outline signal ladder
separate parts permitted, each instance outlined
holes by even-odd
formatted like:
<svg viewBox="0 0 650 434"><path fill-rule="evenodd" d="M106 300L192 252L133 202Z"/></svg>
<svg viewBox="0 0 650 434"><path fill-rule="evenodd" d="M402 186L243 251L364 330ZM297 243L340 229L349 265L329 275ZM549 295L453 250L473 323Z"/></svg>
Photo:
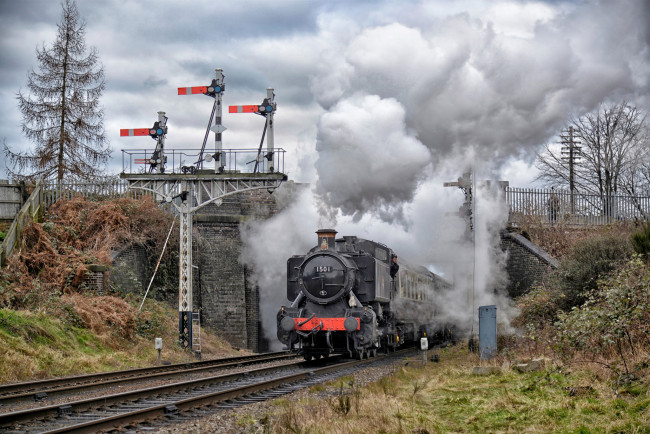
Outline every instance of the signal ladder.
<svg viewBox="0 0 650 434"><path fill-rule="evenodd" d="M197 358L201 358L201 347L200 324L200 312L192 312L192 349Z"/></svg>

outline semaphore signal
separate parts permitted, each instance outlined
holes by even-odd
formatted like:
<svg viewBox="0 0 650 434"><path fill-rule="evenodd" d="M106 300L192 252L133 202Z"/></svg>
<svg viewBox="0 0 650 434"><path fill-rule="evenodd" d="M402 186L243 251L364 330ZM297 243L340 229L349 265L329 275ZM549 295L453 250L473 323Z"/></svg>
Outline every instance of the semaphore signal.
<svg viewBox="0 0 650 434"><path fill-rule="evenodd" d="M120 129L120 136L124 137L141 136L149 136L157 141L156 147L151 157L143 159L137 159L134 163L141 164L149 164L149 173L156 171L159 173L164 173L165 169L165 165L167 160L164 154L164 142L167 131L166 123L168 118L165 116L165 112L158 112L159 120L155 122L152 128L144 128Z"/></svg>
<svg viewBox="0 0 650 434"><path fill-rule="evenodd" d="M222 124L222 97L225 90L224 80L225 76L222 69L216 69L216 77L212 81L210 85L205 86L183 87L178 87L178 95L189 95L202 94L214 98L214 103L204 138L201 150L197 160L194 164L196 170L202 169L204 161L211 162L213 158L215 162L215 171L220 173L223 172L225 165L225 156L223 152L222 133L227 129ZM215 153L204 158L204 154L210 130L215 133ZM214 126L212 124L214 119Z"/></svg>
<svg viewBox="0 0 650 434"><path fill-rule="evenodd" d="M273 88L267 88L267 96L260 105L233 105L229 106L229 113L254 113L265 117L266 120L256 159L248 163L255 162L254 173L257 173L261 162L266 158L268 161L268 172L274 172L274 145L273 122L273 115L276 111L277 105L274 100L275 95ZM262 156L262 151L263 143L268 130L267 147L267 153Z"/></svg>

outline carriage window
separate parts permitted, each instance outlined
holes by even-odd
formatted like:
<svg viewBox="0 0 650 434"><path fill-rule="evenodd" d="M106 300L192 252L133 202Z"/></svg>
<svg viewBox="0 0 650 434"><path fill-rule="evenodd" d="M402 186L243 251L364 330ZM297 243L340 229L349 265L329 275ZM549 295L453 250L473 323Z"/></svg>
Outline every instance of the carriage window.
<svg viewBox="0 0 650 434"><path fill-rule="evenodd" d="M384 249L380 248L376 247L378 248L375 248L375 257L380 260L385 261L389 260L388 259L388 252Z"/></svg>

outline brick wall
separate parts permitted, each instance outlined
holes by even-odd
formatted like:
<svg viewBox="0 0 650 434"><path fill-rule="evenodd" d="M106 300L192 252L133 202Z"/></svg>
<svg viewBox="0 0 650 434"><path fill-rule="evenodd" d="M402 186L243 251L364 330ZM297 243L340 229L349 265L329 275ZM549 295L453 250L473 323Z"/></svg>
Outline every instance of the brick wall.
<svg viewBox="0 0 650 434"><path fill-rule="evenodd" d="M259 343L259 297L258 288L249 280L250 270L240 262L241 249L240 224L251 218L266 219L277 213L278 207L273 196L265 190L253 190L228 197L220 207L210 205L203 208L195 216L195 238L194 263L200 267L200 271L194 270L196 283L200 272L200 281L195 286L195 309L201 308L201 322L215 331L233 345L257 351L267 346Z"/></svg>
<svg viewBox="0 0 650 434"><path fill-rule="evenodd" d="M112 258L112 265L108 272L108 283L113 291L123 294L133 293L143 295L150 277L146 275L148 258L144 247L136 245L131 245L114 254Z"/></svg>
<svg viewBox="0 0 650 434"><path fill-rule="evenodd" d="M506 268L509 278L508 294L512 297L516 297L525 293L531 289L533 285L542 282L546 274L553 268L557 268L558 264L557 260L540 248L521 235L513 232L501 232L501 248L508 253Z"/></svg>

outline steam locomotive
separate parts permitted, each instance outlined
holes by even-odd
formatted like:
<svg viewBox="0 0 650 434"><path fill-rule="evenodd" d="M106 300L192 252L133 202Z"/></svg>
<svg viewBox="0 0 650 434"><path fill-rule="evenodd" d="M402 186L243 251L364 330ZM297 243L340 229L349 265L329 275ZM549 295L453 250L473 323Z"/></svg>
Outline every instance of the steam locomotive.
<svg viewBox="0 0 650 434"><path fill-rule="evenodd" d="M411 266L400 260L399 271L391 278L390 267L395 253L384 244L351 236L336 238L337 231L331 229L317 230L318 244L305 255L292 256L287 262L287 298L290 304L281 307L277 315L277 338L289 349L296 349L308 360L336 353L343 353L355 358L373 357L380 351L388 352L408 342L418 342L425 336L429 343L449 337L452 328L440 321L437 300L442 292L451 290L451 284L423 267Z"/></svg>

